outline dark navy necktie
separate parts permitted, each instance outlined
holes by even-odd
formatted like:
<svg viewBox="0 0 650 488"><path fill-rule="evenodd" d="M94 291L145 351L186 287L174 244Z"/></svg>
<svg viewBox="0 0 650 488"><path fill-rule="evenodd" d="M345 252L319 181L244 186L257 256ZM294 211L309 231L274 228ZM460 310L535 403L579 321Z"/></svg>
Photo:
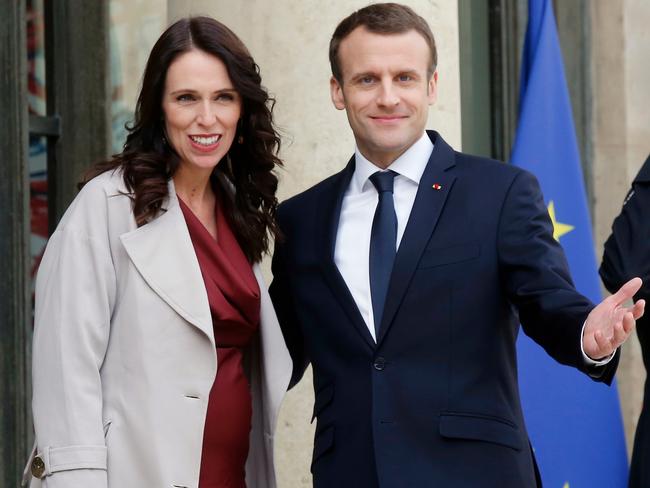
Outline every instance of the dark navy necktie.
<svg viewBox="0 0 650 488"><path fill-rule="evenodd" d="M393 195L393 185L396 174L392 171L375 172L369 179L377 190L379 198L374 217L372 227L370 247L369 264L370 285L376 338L378 337L391 274L396 253L397 227L397 219L394 206Z"/></svg>

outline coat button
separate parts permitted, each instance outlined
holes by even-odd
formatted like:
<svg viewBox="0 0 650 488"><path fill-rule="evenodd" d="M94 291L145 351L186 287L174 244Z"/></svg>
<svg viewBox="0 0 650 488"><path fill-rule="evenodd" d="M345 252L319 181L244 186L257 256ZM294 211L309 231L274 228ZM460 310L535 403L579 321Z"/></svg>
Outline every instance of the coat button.
<svg viewBox="0 0 650 488"><path fill-rule="evenodd" d="M36 456L33 460L31 464L31 472L32 476L38 479L42 478L45 471L45 465L43 460L40 456Z"/></svg>
<svg viewBox="0 0 650 488"><path fill-rule="evenodd" d="M386 363L385 358L381 357L377 357L374 362L373 366L375 370L379 371L383 371L385 368Z"/></svg>

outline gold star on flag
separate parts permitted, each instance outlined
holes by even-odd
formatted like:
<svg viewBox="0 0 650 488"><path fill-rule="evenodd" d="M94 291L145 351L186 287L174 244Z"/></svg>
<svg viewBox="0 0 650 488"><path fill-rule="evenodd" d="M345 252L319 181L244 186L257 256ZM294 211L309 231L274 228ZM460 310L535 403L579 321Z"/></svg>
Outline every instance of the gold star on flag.
<svg viewBox="0 0 650 488"><path fill-rule="evenodd" d="M560 237L566 234L574 229L575 227L571 225L563 223L557 222L556 217L555 210L553 201L550 201L548 205L548 212L552 222L553 226L553 237L559 242Z"/></svg>

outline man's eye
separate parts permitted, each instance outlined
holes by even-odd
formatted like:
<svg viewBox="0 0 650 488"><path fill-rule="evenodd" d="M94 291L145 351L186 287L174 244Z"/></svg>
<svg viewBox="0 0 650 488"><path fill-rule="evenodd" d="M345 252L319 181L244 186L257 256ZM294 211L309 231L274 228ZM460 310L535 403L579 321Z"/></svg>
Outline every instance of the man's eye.
<svg viewBox="0 0 650 488"><path fill-rule="evenodd" d="M407 82L412 80L412 78L410 75L404 74L399 76L399 81L402 82Z"/></svg>
<svg viewBox="0 0 650 488"><path fill-rule="evenodd" d="M360 79L360 82L363 84L369 84L373 82L374 81L373 77L369 76L365 76Z"/></svg>

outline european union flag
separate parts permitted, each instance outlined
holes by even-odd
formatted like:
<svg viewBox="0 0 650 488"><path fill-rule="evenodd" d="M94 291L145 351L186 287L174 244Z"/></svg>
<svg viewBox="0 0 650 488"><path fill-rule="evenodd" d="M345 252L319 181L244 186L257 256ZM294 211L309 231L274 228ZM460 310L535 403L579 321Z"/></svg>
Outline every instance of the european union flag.
<svg viewBox="0 0 650 488"><path fill-rule="evenodd" d="M529 0L529 17L523 55L519 121L511 162L532 172L539 179L554 226L554 235L564 248L577 289L596 303L601 300L599 281L574 126L551 0ZM627 457L616 385L610 388L592 381L582 373L554 362L540 347L521 333L518 341L519 379L525 418L545 487L557 488L604 487L627 487Z"/></svg>

